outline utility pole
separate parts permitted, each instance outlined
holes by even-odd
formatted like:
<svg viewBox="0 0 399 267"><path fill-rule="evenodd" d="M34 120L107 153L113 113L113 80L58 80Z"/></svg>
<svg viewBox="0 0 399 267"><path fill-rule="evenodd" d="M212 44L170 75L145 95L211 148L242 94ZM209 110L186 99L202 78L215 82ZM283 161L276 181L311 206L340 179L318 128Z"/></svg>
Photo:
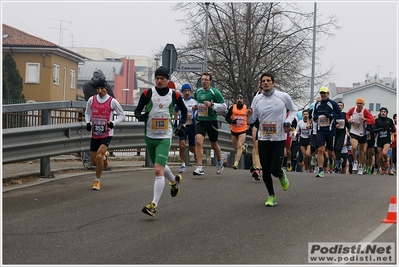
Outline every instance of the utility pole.
<svg viewBox="0 0 399 267"><path fill-rule="evenodd" d="M55 19L49 19L51 20L60 21L60 26L59 28L55 28L55 29L59 29L60 33L59 31L59 46L62 46L63 36L64 29L65 30L69 30L65 28L62 28L62 26L63 20ZM67 22L72 24L72 21L65 21L63 22Z"/></svg>
<svg viewBox="0 0 399 267"><path fill-rule="evenodd" d="M314 99L314 86L315 68L315 55L316 37L316 14L317 4L315 1L314 6L314 13L313 38L312 58L312 64L311 77L310 100L310 104L313 103Z"/></svg>
<svg viewBox="0 0 399 267"><path fill-rule="evenodd" d="M209 2L205 2L206 8L206 15L205 32L205 40L204 57L204 70L206 73L207 69L207 57L208 39L208 26L209 8Z"/></svg>

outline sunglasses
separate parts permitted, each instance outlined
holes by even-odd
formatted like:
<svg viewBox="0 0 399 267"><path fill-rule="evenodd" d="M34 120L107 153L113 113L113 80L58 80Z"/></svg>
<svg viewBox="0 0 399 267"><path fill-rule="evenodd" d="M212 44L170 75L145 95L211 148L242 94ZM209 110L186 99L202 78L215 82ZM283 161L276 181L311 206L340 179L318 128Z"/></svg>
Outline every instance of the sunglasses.
<svg viewBox="0 0 399 267"><path fill-rule="evenodd" d="M364 104L362 103L357 103L359 102L355 103L359 105Z"/></svg>

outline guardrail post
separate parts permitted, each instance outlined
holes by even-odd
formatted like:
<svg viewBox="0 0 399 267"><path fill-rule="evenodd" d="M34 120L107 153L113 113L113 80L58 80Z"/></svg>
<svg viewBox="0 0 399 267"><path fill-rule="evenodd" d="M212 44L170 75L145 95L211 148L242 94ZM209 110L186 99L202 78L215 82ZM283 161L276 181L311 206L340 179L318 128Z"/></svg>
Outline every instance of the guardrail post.
<svg viewBox="0 0 399 267"><path fill-rule="evenodd" d="M47 178L52 178L54 177L52 173L51 172L50 161L50 157L45 157L40 159L40 177ZM41 119L41 125L48 125L50 124L51 116L51 110L47 109L43 109L45 110L42 110Z"/></svg>
<svg viewBox="0 0 399 267"><path fill-rule="evenodd" d="M146 149L145 156L145 167L154 167L154 166L150 158L148 151L148 149Z"/></svg>

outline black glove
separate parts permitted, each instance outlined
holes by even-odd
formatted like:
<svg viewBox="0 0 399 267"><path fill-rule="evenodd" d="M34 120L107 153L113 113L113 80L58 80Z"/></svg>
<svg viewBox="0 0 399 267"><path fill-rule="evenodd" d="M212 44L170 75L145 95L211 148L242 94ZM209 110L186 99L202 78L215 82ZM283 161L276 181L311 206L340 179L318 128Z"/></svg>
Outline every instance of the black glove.
<svg viewBox="0 0 399 267"><path fill-rule="evenodd" d="M232 124L237 124L238 119L234 119L233 121L232 119Z"/></svg>
<svg viewBox="0 0 399 267"><path fill-rule="evenodd" d="M140 121L145 122L148 118L148 114L146 113L143 114L142 113L138 119Z"/></svg>
<svg viewBox="0 0 399 267"><path fill-rule="evenodd" d="M178 125L178 121L176 120L175 119L173 127L176 129Z"/></svg>
<svg viewBox="0 0 399 267"><path fill-rule="evenodd" d="M92 127L90 123L87 123L86 127L87 131L91 131Z"/></svg>
<svg viewBox="0 0 399 267"><path fill-rule="evenodd" d="M180 125L175 129L174 134L176 136L177 136L181 137L185 135L185 127L182 125Z"/></svg>
<svg viewBox="0 0 399 267"><path fill-rule="evenodd" d="M114 126L113 122L109 121L108 123L108 127L111 129L115 128L114 127Z"/></svg>

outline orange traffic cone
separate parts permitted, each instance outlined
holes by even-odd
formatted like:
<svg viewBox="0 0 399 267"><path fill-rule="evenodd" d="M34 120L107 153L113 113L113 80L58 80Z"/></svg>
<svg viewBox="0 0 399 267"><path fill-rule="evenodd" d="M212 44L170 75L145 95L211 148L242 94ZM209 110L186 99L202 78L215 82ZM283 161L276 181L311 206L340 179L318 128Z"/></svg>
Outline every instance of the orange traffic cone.
<svg viewBox="0 0 399 267"><path fill-rule="evenodd" d="M392 195L390 202L386 219L383 219L382 222L387 223L395 223L396 225L397 217L397 213L396 198L393 196Z"/></svg>

